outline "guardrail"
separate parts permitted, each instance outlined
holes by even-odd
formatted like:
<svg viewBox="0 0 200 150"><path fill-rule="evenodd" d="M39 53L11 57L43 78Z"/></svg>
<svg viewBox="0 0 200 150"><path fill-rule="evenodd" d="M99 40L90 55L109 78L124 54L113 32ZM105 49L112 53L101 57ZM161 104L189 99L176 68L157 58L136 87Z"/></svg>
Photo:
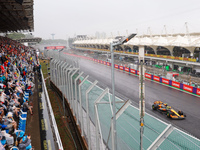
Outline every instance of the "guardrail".
<svg viewBox="0 0 200 150"><path fill-rule="evenodd" d="M200 88L197 88L189 85L183 84L179 82L174 81L160 77L156 76L151 74L145 73L145 78L151 79L151 80L162 83L166 85L170 85L169 86L177 88L182 90L185 91L198 95L200 95ZM96 59L95 59L88 57L78 55L67 53L65 54L69 55L82 58L85 59L93 61L97 63L103 64L109 66L111 66L111 63L104 61ZM115 68L126 72L131 73L129 74L139 75L139 71L137 70L122 66L115 64Z"/></svg>
<svg viewBox="0 0 200 150"><path fill-rule="evenodd" d="M51 122L52 120L52 125L54 132L52 133L54 133L56 138L56 142L58 146L59 150L64 150L63 147L59 132L57 126L53 111L51 105L51 104L48 93L46 87L46 86L43 75L42 71L41 69L42 84L44 90L44 94L46 98L46 101L48 106L47 108L49 109L50 115L49 114L50 118Z"/></svg>
<svg viewBox="0 0 200 150"><path fill-rule="evenodd" d="M179 57L172 56L162 55L149 54L145 54L145 56L154 57L161 58L170 59L184 61L196 62L196 59L191 58ZM87 49L88 51L88 49L100 51L105 51L110 52L110 50L104 49L89 48L81 47L77 47L75 48L83 49ZM139 53L134 52L120 51L116 51L116 50L113 52L125 54L129 54L138 55Z"/></svg>

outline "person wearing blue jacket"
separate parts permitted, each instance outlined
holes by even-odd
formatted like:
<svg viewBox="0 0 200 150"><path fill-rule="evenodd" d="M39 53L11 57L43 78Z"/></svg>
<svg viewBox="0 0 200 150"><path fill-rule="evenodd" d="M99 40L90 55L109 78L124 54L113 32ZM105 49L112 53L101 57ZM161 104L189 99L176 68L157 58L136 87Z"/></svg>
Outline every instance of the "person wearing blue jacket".
<svg viewBox="0 0 200 150"><path fill-rule="evenodd" d="M29 146L30 142L31 144L31 138L30 140L31 136L27 136L26 140L24 142L22 138L23 137L18 137L17 140L18 143L17 144L18 149L21 150L26 150L26 147Z"/></svg>
<svg viewBox="0 0 200 150"><path fill-rule="evenodd" d="M6 79L4 75L0 75L0 81L3 83L5 80Z"/></svg>

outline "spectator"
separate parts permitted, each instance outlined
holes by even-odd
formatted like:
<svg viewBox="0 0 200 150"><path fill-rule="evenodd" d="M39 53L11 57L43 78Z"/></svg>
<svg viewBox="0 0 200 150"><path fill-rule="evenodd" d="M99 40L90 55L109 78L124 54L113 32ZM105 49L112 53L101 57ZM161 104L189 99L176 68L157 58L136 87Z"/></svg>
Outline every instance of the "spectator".
<svg viewBox="0 0 200 150"><path fill-rule="evenodd" d="M5 150L6 144L4 144L4 145L0 142L0 150ZM0 132L0 141L2 140L3 136Z"/></svg>
<svg viewBox="0 0 200 150"><path fill-rule="evenodd" d="M14 128L14 132L15 132L17 128L17 124L15 120L14 120L12 116L12 112L7 113L9 114L4 118L4 124L8 126L4 128L7 129L9 129L9 132L13 130Z"/></svg>
<svg viewBox="0 0 200 150"><path fill-rule="evenodd" d="M33 107L28 104L28 100L27 99L25 103L24 101L23 108L24 113L25 112L29 110L31 114L32 115L33 115L32 108Z"/></svg>
<svg viewBox="0 0 200 150"><path fill-rule="evenodd" d="M23 142L22 137L18 137L17 140L17 146L19 149L20 150L26 150L26 148L31 142L30 137L31 139L31 136L27 136L26 140L24 141Z"/></svg>
<svg viewBox="0 0 200 150"><path fill-rule="evenodd" d="M6 98L6 94L2 91L0 93L0 101L3 105L5 102Z"/></svg>
<svg viewBox="0 0 200 150"><path fill-rule="evenodd" d="M9 130L15 132L17 128L17 124L13 117L14 115L18 117L19 112L21 108L25 111L29 110L32 115L32 107L28 103L29 96L32 94L34 86L34 78L33 69L35 64L37 64L37 58L32 57L32 53L28 51L28 47L26 47L17 42L4 37L0 37L0 129L3 129L0 132L6 139L6 143L13 144L15 138L9 134L5 132ZM29 136L23 143L21 139L18 139L18 145L19 149L25 149L30 143L30 136ZM0 150L6 146L0 145ZM28 91L31 94L27 94ZM39 66L40 71L41 66ZM24 102L25 98L27 100ZM0 139L2 138L0 134ZM24 97L26 94L26 98ZM36 72L36 67L35 70Z"/></svg>

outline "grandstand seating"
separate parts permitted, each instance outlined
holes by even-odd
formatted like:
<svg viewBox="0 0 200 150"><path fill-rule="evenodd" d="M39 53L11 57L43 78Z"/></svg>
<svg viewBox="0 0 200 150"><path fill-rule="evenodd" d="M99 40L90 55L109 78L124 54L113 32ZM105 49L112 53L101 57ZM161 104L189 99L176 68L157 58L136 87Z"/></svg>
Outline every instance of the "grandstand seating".
<svg viewBox="0 0 200 150"><path fill-rule="evenodd" d="M0 121L0 135L2 135L1 144L14 150L18 149L14 142L14 138L13 134L16 134L16 137L23 137L23 141L25 141L27 137L25 134L27 119L27 111L30 110L31 115L32 113L31 106L28 104L29 98L32 94L33 83L32 83L34 76L32 73L34 67L37 67L37 58L34 53L29 51L28 47L25 46L15 41L5 37L0 37L0 74L1 78L4 77L0 82L0 92L3 93L0 97L0 115L2 119ZM31 143L26 149L32 149ZM14 124L19 121L17 129ZM20 97L20 93L23 94L23 97ZM16 121L12 117L17 118ZM3 132L4 129L7 132ZM12 134L12 130L14 131Z"/></svg>

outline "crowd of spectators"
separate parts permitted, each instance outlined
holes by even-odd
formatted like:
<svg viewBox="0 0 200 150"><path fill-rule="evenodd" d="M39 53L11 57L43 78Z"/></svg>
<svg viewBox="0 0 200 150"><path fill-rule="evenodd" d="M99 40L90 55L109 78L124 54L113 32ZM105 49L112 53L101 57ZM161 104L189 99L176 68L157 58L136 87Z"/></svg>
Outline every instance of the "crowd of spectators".
<svg viewBox="0 0 200 150"><path fill-rule="evenodd" d="M20 150L26 149L27 146L32 142L29 134L26 139L22 140L25 133L18 130L18 122L21 111L25 112L29 111L32 116L33 115L32 106L29 102L29 98L24 99L24 92L28 92L30 97L33 93L34 85L34 73L36 69L37 65L37 58L35 55L34 51L32 51L27 47L15 41L5 37L0 37L0 141L1 139L0 146L0 150L3 150L7 148L15 145Z"/></svg>

